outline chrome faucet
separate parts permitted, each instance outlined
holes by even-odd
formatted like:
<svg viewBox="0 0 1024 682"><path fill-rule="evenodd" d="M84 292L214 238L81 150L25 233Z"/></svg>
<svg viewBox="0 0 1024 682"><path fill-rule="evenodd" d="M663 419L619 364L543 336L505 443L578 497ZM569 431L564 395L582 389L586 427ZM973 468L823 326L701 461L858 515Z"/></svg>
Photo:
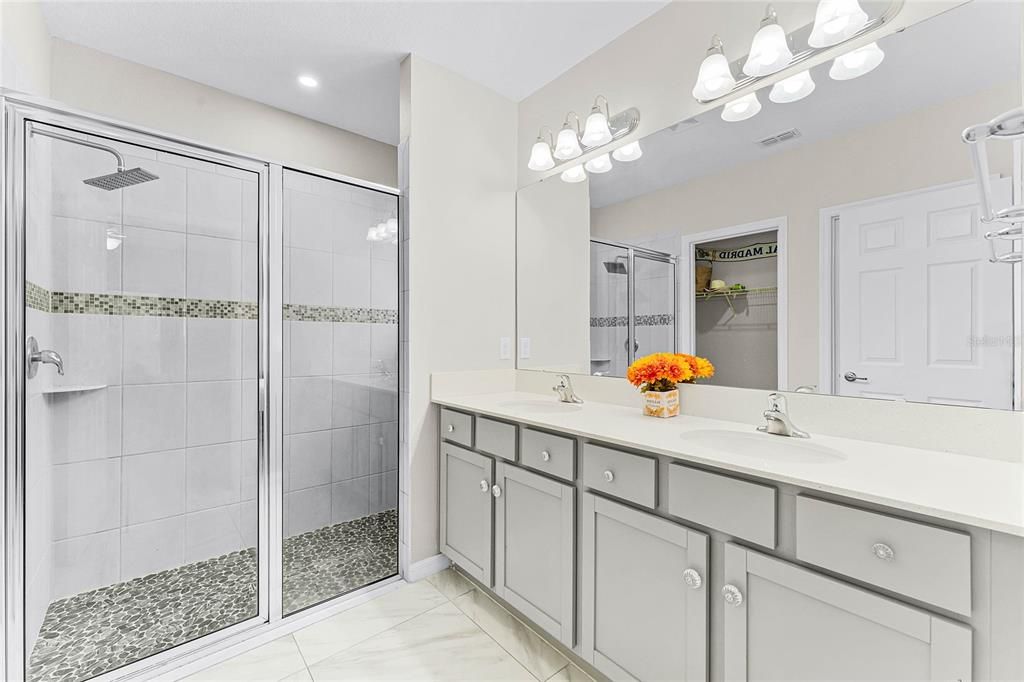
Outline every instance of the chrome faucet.
<svg viewBox="0 0 1024 682"><path fill-rule="evenodd" d="M564 403L581 404L585 402L577 396L573 389L570 376L566 374L558 375L558 383L551 389L558 394L559 400Z"/></svg>
<svg viewBox="0 0 1024 682"><path fill-rule="evenodd" d="M810 434L796 427L792 422L788 414L788 405L784 395L773 392L768 396L769 408L762 414L767 423L756 428L758 431L781 436L804 438L809 438Z"/></svg>
<svg viewBox="0 0 1024 682"><path fill-rule="evenodd" d="M26 341L26 375L28 379L34 378L38 370L39 364L51 364L55 366L56 370L59 375L64 375L64 370L63 361L60 355L54 351L50 350L40 350L37 340L31 336Z"/></svg>

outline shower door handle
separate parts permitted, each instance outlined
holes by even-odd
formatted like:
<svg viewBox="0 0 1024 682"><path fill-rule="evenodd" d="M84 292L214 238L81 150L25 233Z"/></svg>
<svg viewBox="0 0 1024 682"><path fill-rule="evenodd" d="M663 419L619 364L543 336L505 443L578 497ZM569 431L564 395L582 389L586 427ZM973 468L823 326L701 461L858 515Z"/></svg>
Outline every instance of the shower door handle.
<svg viewBox="0 0 1024 682"><path fill-rule="evenodd" d="M637 352L639 347L638 343L634 340L633 348L633 352L636 353ZM624 343L624 347L627 351L628 353L629 345L629 340L627 339Z"/></svg>
<svg viewBox="0 0 1024 682"><path fill-rule="evenodd" d="M37 341L34 337L30 336L26 342L26 374L28 379L33 378L37 373L39 364L54 364L58 374L64 375L63 361L60 355L54 351L50 350L40 350Z"/></svg>

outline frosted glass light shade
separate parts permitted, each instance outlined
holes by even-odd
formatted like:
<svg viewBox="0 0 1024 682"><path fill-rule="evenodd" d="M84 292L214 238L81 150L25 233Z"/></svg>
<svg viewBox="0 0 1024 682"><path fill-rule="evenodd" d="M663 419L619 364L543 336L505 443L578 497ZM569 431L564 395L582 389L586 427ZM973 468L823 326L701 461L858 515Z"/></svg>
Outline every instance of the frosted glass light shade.
<svg viewBox="0 0 1024 682"><path fill-rule="evenodd" d="M828 74L833 80L849 80L867 74L881 64L885 56L883 51L874 42L835 58Z"/></svg>
<svg viewBox="0 0 1024 682"><path fill-rule="evenodd" d="M819 48L832 46L850 38L863 28L868 23L868 16L860 6L857 0L821 0L817 7L813 29L808 39L809 46Z"/></svg>
<svg viewBox="0 0 1024 682"><path fill-rule="evenodd" d="M559 133L556 140L556 144L554 152L554 157L561 160L565 160L575 158L582 154L582 150L576 132L566 125Z"/></svg>
<svg viewBox="0 0 1024 682"><path fill-rule="evenodd" d="M770 101L777 103L789 103L797 101L806 97L812 93L815 88L815 84L808 70L806 70L791 77L782 80L774 84L770 92L769 97Z"/></svg>
<svg viewBox="0 0 1024 682"><path fill-rule="evenodd" d="M776 23L770 23L762 26L754 37L748 57L743 67L743 72L749 76L763 76L772 74L786 67L791 61L793 57L788 45L785 33L781 26Z"/></svg>
<svg viewBox="0 0 1024 682"><path fill-rule="evenodd" d="M584 165L585 170L588 172L597 174L609 172L614 167L608 154L606 153L588 160Z"/></svg>
<svg viewBox="0 0 1024 682"><path fill-rule="evenodd" d="M553 168L555 164L550 147L546 141L538 140L533 146L528 164L528 168L535 171L544 171Z"/></svg>
<svg viewBox="0 0 1024 682"><path fill-rule="evenodd" d="M622 162L629 162L640 158L643 153L639 143L639 141L634 141L616 149L612 153L612 157L616 160Z"/></svg>
<svg viewBox="0 0 1024 682"><path fill-rule="evenodd" d="M751 118L761 110L762 106L755 92L728 103L723 108L721 117L724 121L731 122L739 122Z"/></svg>
<svg viewBox="0 0 1024 682"><path fill-rule="evenodd" d="M613 139L605 113L595 107L587 118L581 140L583 144L593 148L599 146L606 144Z"/></svg>
<svg viewBox="0 0 1024 682"><path fill-rule="evenodd" d="M723 53L710 53L701 63L696 84L692 91L693 97L699 100L710 100L727 93L735 86L736 81L732 74L727 60Z"/></svg>
<svg viewBox="0 0 1024 682"><path fill-rule="evenodd" d="M561 173L561 179L568 183L577 183L586 180L587 176L582 165L576 165Z"/></svg>

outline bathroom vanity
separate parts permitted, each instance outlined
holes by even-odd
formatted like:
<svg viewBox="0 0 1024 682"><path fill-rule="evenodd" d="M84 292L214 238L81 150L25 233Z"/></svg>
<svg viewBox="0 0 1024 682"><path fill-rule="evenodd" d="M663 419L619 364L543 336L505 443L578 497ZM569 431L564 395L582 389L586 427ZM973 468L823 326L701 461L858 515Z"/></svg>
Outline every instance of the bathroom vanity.
<svg viewBox="0 0 1024 682"><path fill-rule="evenodd" d="M639 408L592 402L569 406L541 394L519 392L458 396L435 394L440 424L440 538L442 552L463 571L557 642L612 679L962 680L1024 677L1024 632L1024 525L1020 508L1020 464L818 435L806 440L757 433L752 425L686 416L667 421L642 417ZM964 490L955 500L948 493L950 486Z"/></svg>

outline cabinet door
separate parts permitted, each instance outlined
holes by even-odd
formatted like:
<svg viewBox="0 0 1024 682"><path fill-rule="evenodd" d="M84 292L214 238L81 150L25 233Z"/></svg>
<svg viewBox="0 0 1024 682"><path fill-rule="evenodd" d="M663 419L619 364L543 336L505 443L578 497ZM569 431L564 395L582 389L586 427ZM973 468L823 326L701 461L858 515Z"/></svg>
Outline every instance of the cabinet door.
<svg viewBox="0 0 1024 682"><path fill-rule="evenodd" d="M574 513L575 491L573 487L517 467L499 463L494 491L496 539L495 548L495 591L503 598L542 628L570 648L574 645L575 548Z"/></svg>
<svg viewBox="0 0 1024 682"><path fill-rule="evenodd" d="M803 568L729 543L725 546L724 627L725 679L732 680L970 680L972 667L972 636L970 628Z"/></svg>
<svg viewBox="0 0 1024 682"><path fill-rule="evenodd" d="M441 540L442 552L469 574L488 587L492 586L493 509L491 488L493 484L493 459L444 442L441 447L442 452L440 489L441 501Z"/></svg>
<svg viewBox="0 0 1024 682"><path fill-rule="evenodd" d="M708 670L708 536L667 520L588 493L583 495L581 527L583 554L581 561L582 603L581 645L583 657L612 679L665 680L707 680Z"/></svg>

